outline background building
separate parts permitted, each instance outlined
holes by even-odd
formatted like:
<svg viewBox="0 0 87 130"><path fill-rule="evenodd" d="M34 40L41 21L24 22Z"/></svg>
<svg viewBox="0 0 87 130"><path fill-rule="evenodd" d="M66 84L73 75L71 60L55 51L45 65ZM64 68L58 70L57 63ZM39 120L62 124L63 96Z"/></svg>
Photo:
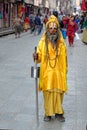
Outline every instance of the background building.
<svg viewBox="0 0 87 130"><path fill-rule="evenodd" d="M21 17L25 18L25 16L30 14L32 13L37 14L35 13L40 13L44 15L47 14L47 15L52 14L52 12L55 10L59 12L57 13L67 14L69 13L70 14L76 11L78 7L79 9L80 5L80 2L81 4L82 0L0 0L0 28L4 28L11 27L12 25L12 23L15 17L18 15ZM83 0L85 1L87 0Z"/></svg>

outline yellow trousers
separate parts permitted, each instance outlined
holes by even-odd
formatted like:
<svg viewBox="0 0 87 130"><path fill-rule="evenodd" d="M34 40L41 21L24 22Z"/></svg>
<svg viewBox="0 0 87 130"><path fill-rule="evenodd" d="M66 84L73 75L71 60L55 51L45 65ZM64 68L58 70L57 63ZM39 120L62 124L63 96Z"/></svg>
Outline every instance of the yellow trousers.
<svg viewBox="0 0 87 130"><path fill-rule="evenodd" d="M45 115L48 116L52 116L54 114L64 114L64 111L62 105L64 94L63 93L55 92L48 91L44 91L43 93L44 101L44 105Z"/></svg>

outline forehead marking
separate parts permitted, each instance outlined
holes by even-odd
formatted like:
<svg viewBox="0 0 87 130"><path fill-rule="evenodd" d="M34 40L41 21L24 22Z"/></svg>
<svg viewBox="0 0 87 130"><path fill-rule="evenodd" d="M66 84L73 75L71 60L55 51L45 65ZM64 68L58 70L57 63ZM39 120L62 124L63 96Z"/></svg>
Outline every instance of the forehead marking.
<svg viewBox="0 0 87 130"><path fill-rule="evenodd" d="M56 23L52 22L49 24L49 28L57 28L57 27Z"/></svg>

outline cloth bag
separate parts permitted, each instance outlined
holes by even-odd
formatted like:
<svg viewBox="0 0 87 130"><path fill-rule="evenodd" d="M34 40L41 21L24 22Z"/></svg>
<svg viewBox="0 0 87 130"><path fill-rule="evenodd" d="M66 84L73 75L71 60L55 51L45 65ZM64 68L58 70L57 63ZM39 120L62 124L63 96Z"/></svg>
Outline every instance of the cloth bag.
<svg viewBox="0 0 87 130"><path fill-rule="evenodd" d="M82 39L81 39L83 43L86 43L87 45L87 30L86 27L83 31L82 35Z"/></svg>
<svg viewBox="0 0 87 130"><path fill-rule="evenodd" d="M61 29L62 34L64 39L66 39L67 35L66 33L66 29Z"/></svg>
<svg viewBox="0 0 87 130"><path fill-rule="evenodd" d="M76 40L80 40L80 38L78 34L79 33L75 33L75 38Z"/></svg>

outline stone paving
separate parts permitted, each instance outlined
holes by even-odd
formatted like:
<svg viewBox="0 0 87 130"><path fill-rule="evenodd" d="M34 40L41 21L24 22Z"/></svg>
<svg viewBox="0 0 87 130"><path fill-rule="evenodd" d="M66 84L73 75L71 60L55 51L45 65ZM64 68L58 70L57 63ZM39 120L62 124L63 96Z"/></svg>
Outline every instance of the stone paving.
<svg viewBox="0 0 87 130"><path fill-rule="evenodd" d="M87 46L82 43L81 40L75 40L75 42L74 47L69 47L68 45L67 38L66 41L67 50L68 58L68 73L67 77L68 83L68 91L64 98L63 107L64 108L66 121L63 123L60 122L53 117L52 121L50 122L44 122L43 119L44 115L43 104L43 97L42 93L38 93L39 103L39 125L37 128L36 117L36 104L35 81L31 76L31 66L35 64L34 63L32 59L32 54L34 50L34 47L37 46L37 45L42 34L38 36L35 36L26 32L28 33L25 33L21 34L21 38L17 39L15 39L13 34L8 36L2 37L0 39L0 129L23 130L86 130L87 118L87 57ZM80 37L81 39L81 35L79 35Z"/></svg>

